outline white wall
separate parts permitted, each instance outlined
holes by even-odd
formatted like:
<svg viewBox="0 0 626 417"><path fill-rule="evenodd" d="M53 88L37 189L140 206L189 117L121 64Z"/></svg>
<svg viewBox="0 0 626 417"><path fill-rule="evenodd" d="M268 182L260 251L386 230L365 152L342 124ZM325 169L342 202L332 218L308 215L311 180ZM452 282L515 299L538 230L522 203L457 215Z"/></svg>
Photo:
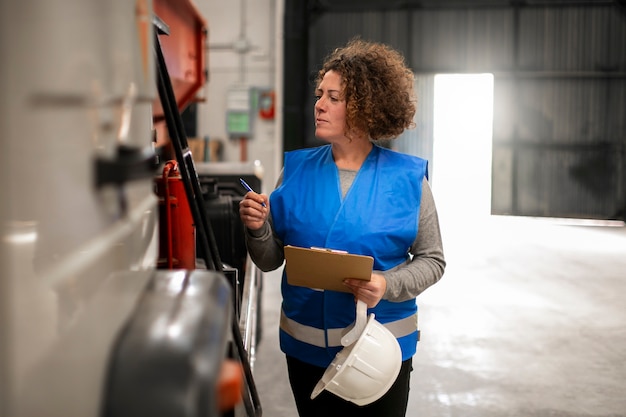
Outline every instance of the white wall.
<svg viewBox="0 0 626 417"><path fill-rule="evenodd" d="M198 10L206 20L209 31L208 40L208 61L209 79L204 91L200 94L207 100L198 107L198 137L209 136L210 140L220 140L224 143L223 160L227 162L241 162L241 142L227 138L225 117L227 90L233 86L243 84L253 87L272 88L276 90L276 117L272 122L256 117L254 122L254 133L251 139L247 141L247 161L260 160L265 170L263 181L263 192L269 193L273 189L278 173L282 167L282 116L280 110L282 67L282 28L284 0L244 0L228 2L213 0L195 0ZM250 46L247 52L238 52L236 44Z"/></svg>

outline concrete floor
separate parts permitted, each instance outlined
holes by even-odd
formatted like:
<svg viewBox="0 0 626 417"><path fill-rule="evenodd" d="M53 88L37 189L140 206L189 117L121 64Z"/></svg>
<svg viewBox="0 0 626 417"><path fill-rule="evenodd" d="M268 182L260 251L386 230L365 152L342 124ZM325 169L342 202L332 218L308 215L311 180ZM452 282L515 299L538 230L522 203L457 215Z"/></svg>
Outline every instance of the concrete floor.
<svg viewBox="0 0 626 417"><path fill-rule="evenodd" d="M626 247L626 228L556 224L546 220L499 217L491 217L471 228L459 224L442 231L448 265L443 280L418 297L422 338L414 360L408 416L500 417L505 416L605 417L626 416ZM278 347L279 271L265 275L264 298L263 339L258 347L254 373L265 417L297 417L288 384L284 358Z"/></svg>

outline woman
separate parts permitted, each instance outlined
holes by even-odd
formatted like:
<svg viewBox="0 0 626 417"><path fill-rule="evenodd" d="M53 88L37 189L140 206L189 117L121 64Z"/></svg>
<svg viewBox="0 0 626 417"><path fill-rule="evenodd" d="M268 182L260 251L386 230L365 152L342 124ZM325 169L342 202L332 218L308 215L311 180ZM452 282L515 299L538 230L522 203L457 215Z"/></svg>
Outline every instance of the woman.
<svg viewBox="0 0 626 417"><path fill-rule="evenodd" d="M374 266L370 281L345 280L350 292L323 291L289 285L284 274L281 288L283 298L280 329L281 350L286 354L290 382L300 416L405 416L407 407L410 373L418 339L416 297L442 277L445 265L436 210L427 179L427 164L424 160L377 146L371 141L396 138L405 128L412 127L415 108L413 92L413 75L398 52L385 45L355 39L329 56L318 73L315 95L315 135L327 145L286 153L283 171L279 184L268 199L266 195L249 192L240 204L240 216L246 227L246 240L251 257L260 269L267 271L280 267L284 262L283 245L332 248L374 257ZM360 407L326 392L311 400L311 392L342 345L336 338L337 330L348 326L355 320L355 299L364 301L377 320L391 328L402 349L402 367L396 382L384 396L372 404Z"/></svg>

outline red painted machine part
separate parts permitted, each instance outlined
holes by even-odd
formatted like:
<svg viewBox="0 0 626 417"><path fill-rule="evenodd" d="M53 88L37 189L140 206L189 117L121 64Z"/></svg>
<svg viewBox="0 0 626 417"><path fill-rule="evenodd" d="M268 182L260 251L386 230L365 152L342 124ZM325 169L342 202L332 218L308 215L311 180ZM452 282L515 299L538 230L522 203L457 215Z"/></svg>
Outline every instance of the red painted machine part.
<svg viewBox="0 0 626 417"><path fill-rule="evenodd" d="M222 365L218 381L217 391L218 411L225 412L232 410L242 401L243 383L243 378L244 372L240 363L230 359L226 359Z"/></svg>
<svg viewBox="0 0 626 417"><path fill-rule="evenodd" d="M156 192L159 198L159 255L157 265L158 269L195 269L196 259L195 229L190 207L186 194L183 182L176 161L170 160L165 163L162 176L155 178Z"/></svg>
<svg viewBox="0 0 626 417"><path fill-rule="evenodd" d="M197 93L207 81L206 76L207 60L205 51L208 34L206 22L190 0L153 0L154 13L169 27L170 35L159 35L161 47L176 99L178 109L181 113L189 104L195 100ZM153 120L158 133L165 132L163 110L159 97L153 102ZM157 137L158 144L164 135L160 133Z"/></svg>

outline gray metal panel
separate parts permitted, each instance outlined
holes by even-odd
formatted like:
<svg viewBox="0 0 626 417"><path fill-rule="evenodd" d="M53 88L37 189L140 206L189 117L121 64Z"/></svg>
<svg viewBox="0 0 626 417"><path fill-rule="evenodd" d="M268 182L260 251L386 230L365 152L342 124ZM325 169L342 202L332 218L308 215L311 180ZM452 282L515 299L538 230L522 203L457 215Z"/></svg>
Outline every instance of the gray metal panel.
<svg viewBox="0 0 626 417"><path fill-rule="evenodd" d="M513 16L513 9L462 10L433 10L412 12L413 42L411 54L413 69L419 72L475 72L503 70L511 70L514 61Z"/></svg>
<svg viewBox="0 0 626 417"><path fill-rule="evenodd" d="M615 113L615 109L624 108L624 95L626 91L626 80L612 79L540 79L526 80L522 79L510 80L497 78L497 86L495 115L498 120L494 128L494 136L499 139L514 139L529 142L539 142L569 144L614 142L623 139L624 127L624 118Z"/></svg>
<svg viewBox="0 0 626 417"><path fill-rule="evenodd" d="M626 36L624 18L609 7L587 8L530 8L520 10L520 35L518 65L518 70L549 71L603 71L620 69L624 71L626 64Z"/></svg>
<svg viewBox="0 0 626 417"><path fill-rule="evenodd" d="M316 65L333 48L356 36L388 43L401 50L410 60L412 68L417 72L432 72L459 71L464 72L525 70L542 71L606 71L626 69L626 31L623 16L614 5L604 1L573 6L571 1L558 4L551 2L534 2L535 7L506 7L511 2L502 2L499 7L478 7L480 2L467 2L466 7L446 8L413 8L409 10L347 11L328 11L315 16L310 27L311 64Z"/></svg>
<svg viewBox="0 0 626 417"><path fill-rule="evenodd" d="M414 121L416 125L414 129L409 129L399 136L393 144L393 148L398 151L408 154L417 156L429 160L428 169L429 178L432 179L433 165L434 121L434 74L417 74L415 82L415 89L417 96L417 109Z"/></svg>
<svg viewBox="0 0 626 417"><path fill-rule="evenodd" d="M309 57L312 66L311 70L315 70L321 65L323 58L335 48L344 44L350 39L357 36L367 40L383 42L391 45L403 52L407 52L407 45L410 40L408 31L410 23L409 13L397 11L387 12L348 12L326 13L316 18L311 25L309 34L310 38Z"/></svg>
<svg viewBox="0 0 626 417"><path fill-rule="evenodd" d="M591 148L584 153L575 148L547 148L540 146L518 149L518 183L517 208L521 214L535 216L599 218L604 219L615 214L614 196L616 179L612 176L618 157L610 148Z"/></svg>
<svg viewBox="0 0 626 417"><path fill-rule="evenodd" d="M515 164L513 148L505 146L499 146L494 143L492 154L492 188L491 193L492 197L491 206L491 213L505 215L514 214L514 198L515 177L514 172Z"/></svg>
<svg viewBox="0 0 626 417"><path fill-rule="evenodd" d="M512 214L537 216L599 218L608 219L623 218L626 155L624 110L626 97L626 80L594 78L570 79L549 78L545 79L497 79L495 96L492 211L496 214Z"/></svg>

